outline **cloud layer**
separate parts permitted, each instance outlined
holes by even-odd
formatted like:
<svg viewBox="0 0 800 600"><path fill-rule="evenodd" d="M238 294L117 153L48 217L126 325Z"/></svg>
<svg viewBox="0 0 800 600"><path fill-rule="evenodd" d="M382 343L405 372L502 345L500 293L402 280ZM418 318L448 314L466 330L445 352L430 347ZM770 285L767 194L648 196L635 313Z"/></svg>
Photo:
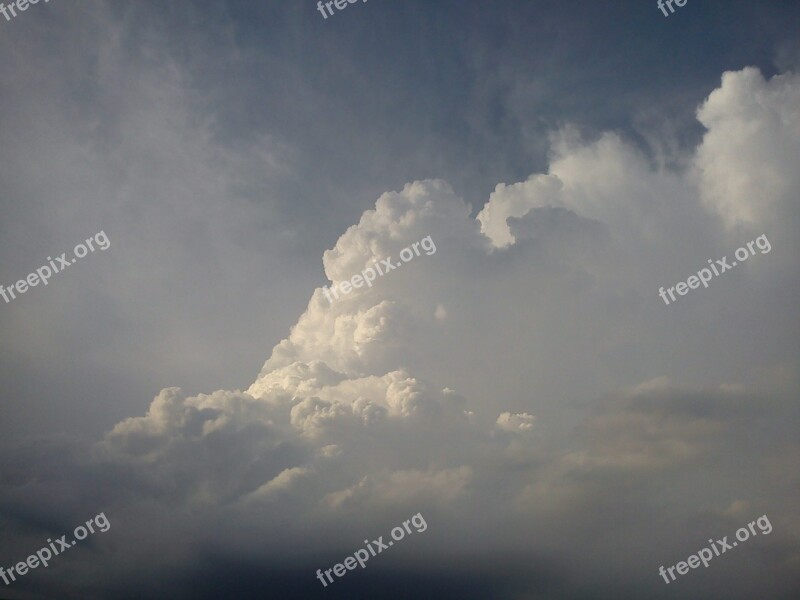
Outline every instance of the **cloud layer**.
<svg viewBox="0 0 800 600"><path fill-rule="evenodd" d="M98 597L144 587L139 574L148 572L153 590L180 598L174 572L190 575L207 560L259 561L309 582L302 594L322 593L313 573L359 548L363 538L387 533L403 517L422 511L430 528L369 567L389 578L408 569L493 580L502 597L518 598L663 597L672 592L656 574L659 564L675 564L706 543L768 513L775 531L680 583L683 597L788 598L798 587L800 524L796 510L798 446L796 437L798 256L800 121L800 77L789 72L766 80L756 68L724 73L721 84L698 109L697 118L707 131L681 171L665 170L614 132L587 141L571 126L552 134L550 169L513 185L499 184L477 216L444 180L417 181L380 197L322 258L328 280L339 282L429 234L437 245L437 254L420 257L331 304L317 288L287 338L278 343L250 388L191 396L176 388L162 389L145 415L121 421L90 449L61 440L23 447L3 464L3 501L17 516L6 564L55 531L80 522L78 507L106 511L113 530L93 541L98 550L75 551L37 577L67 597ZM656 292L764 233L774 249L668 307ZM335 585L357 596L366 579L351 576ZM154 552L165 558L157 570L151 565Z"/></svg>

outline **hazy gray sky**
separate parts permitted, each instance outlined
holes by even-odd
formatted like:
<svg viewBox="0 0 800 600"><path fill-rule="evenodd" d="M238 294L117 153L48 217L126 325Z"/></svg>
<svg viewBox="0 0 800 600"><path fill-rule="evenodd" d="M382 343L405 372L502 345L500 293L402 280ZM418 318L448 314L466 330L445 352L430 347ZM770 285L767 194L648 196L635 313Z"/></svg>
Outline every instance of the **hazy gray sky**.
<svg viewBox="0 0 800 600"><path fill-rule="evenodd" d="M2 598L450 598L529 600L796 597L800 587L798 348L800 148L800 7L796 2L690 1L666 19L652 2L380 0L354 4L324 20L313 2L53 1L0 20L0 284L8 287L102 229L112 244L0 307L0 566L8 568L103 510L112 526L2 589ZM314 577L419 511L429 526L325 588ZM667 585L657 572L670 566L766 514L775 528ZM330 305L321 292L428 235L437 248ZM770 246L667 306L657 294L764 234Z"/></svg>

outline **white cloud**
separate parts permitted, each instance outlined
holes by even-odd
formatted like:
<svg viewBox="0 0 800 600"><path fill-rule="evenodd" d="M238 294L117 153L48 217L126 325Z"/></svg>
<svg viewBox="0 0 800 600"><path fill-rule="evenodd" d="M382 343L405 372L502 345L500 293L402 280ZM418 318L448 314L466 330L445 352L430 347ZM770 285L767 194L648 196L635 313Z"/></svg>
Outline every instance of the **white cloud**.
<svg viewBox="0 0 800 600"><path fill-rule="evenodd" d="M762 226L773 224L786 214L787 205L796 205L800 174L796 168L800 147L800 75L789 73L765 80L758 69L750 67L737 72L724 72L721 86L712 92L698 111L698 119L708 130L698 151L695 165L697 169L703 201L731 227L741 223Z"/></svg>
<svg viewBox="0 0 800 600"><path fill-rule="evenodd" d="M500 414L496 422L498 429L511 432L521 432L531 430L533 427L534 416L527 413L510 414L508 411Z"/></svg>
<svg viewBox="0 0 800 600"><path fill-rule="evenodd" d="M468 483L492 477L481 465L512 466L541 455L541 440L492 436L492 429L520 434L532 430L535 417L525 410L508 410L523 403L535 413L540 406L550 417L536 421L543 431L558 423L557 403L540 392L522 396L517 386L502 383L502 374L525 376L516 366L519 355L542 380L567 348L570 362L560 362L559 369L568 375L586 366L604 342L609 360L597 373L612 377L614 360L638 359L643 339L659 340L675 326L668 318L647 326L652 336L628 325L630 313L613 308L620 301L639 311L665 311L656 298L638 298L635 280L674 237L647 235L669 207L667 194L676 192L685 198L708 198L707 173L696 188L693 174L658 173L617 135L607 134L588 144L569 129L553 137L554 151L550 172L510 186L499 185L475 221L469 217L469 207L442 181L419 181L384 196L324 256L325 271L334 283L346 279L381 257L394 256L406 244L431 234L439 249L435 256L416 261L331 305L318 288L288 337L277 345L249 390L188 397L175 388L162 391L146 416L119 423L99 447L113 460L144 462L165 473L176 470L208 499L209 489L217 490L218 498L267 496L304 479L305 504L338 509L353 501L382 504L430 486L433 500L448 502L470 493ZM697 460L725 427L716 419L698 416L669 416L648 408L624 406L594 420L592 450L567 452L558 470L655 472ZM800 139L798 128L784 125L781 136L763 133L763 122L792 125L793 78L778 78L766 83L756 71L728 73L698 114L710 130L697 154L697 164L724 182L763 174L762 162L739 163L730 173L723 165L728 146L717 141L736 121L753 120L751 127L738 126L741 147L748 133L764 144L776 138L781 148ZM436 372L430 364L412 360L418 354L436 358L434 336L456 360L470 361L475 349L485 360L477 373L485 386L478 392L470 388L471 369L451 373L463 397L414 375L404 360L427 372ZM683 393L660 376L634 382L620 376L607 391L619 390L623 399L666 398ZM532 303L532 310L510 315L485 303L482 293L496 298L515 297L514 305ZM770 162L777 182L795 183L793 166L783 159ZM765 186L760 191L778 205L785 201L783 187ZM743 394L743 388L724 378L713 393ZM217 468L198 462L214 446L222 449ZM505 481L510 490L541 489L541 484ZM729 217L744 214L738 209L722 203L716 207ZM288 446L295 451L277 461L276 452ZM226 460L245 457L243 463L222 468ZM519 286L519 277L532 277L532 286ZM636 299L619 299L620 287ZM562 388L580 396L580 386ZM518 261L517 256L529 257L533 265ZM515 341L513 331L529 332ZM538 332L546 341L527 339ZM473 301L466 289L480 292ZM710 311L716 302L706 293Z"/></svg>
<svg viewBox="0 0 800 600"><path fill-rule="evenodd" d="M585 563L602 564L608 553L598 545L610 516L617 515L615 535L629 569L651 569L666 557L692 550L678 530L712 506L788 509L791 487L776 488L775 473L791 468L797 445L785 420L796 365L791 327L795 304L785 276L797 275L796 246L786 235L797 222L797 143L797 78L764 79L751 70L728 74L698 114L709 130L688 173L655 171L642 154L613 133L585 143L568 130L556 136L550 172L513 185L498 185L476 220L450 186L439 180L415 182L384 196L323 257L326 275L336 283L430 234L438 253L412 262L331 305L317 288L288 337L276 345L255 382L246 390L188 396L175 387L161 391L145 416L121 421L95 449L97 464L127 480L113 499L120 521L139 510L140 498L235 511L243 530L293 532L254 551L279 553L282 538L303 542L308 553L337 547L344 533L395 522L398 507L429 511L431 529L445 532L420 553L435 561L443 551L461 549L459 535L468 535L473 552L515 547L522 557L548 550L565 562L585 541ZM703 230L714 243L730 239L726 225L742 220L771 225L775 252L673 306L665 308L655 292L675 270L691 272L705 263L707 247L692 235ZM736 381L779 364L791 374L781 381L742 386ZM775 444L762 447L745 438L749 427L773 428ZM768 292L775 294L768 320L759 303L734 301ZM330 538L308 532L333 522L340 528ZM742 481L742 469L751 474L752 488L731 490ZM704 201L723 218L705 215ZM790 545L797 536L777 527ZM657 552L648 545L653 538L663 540ZM685 384L673 386L676 371Z"/></svg>

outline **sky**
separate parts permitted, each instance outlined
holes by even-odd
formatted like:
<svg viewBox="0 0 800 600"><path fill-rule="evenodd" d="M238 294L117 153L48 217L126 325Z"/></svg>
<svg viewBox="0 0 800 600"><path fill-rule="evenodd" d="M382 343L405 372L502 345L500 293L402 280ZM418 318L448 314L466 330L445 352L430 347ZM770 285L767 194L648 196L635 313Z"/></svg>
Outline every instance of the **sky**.
<svg viewBox="0 0 800 600"><path fill-rule="evenodd" d="M0 286L16 295L0 305L0 565L6 571L93 518L98 529L62 555L0 584L0 599L395 598L493 600L796 598L800 591L799 284L800 169L800 5L793 1L689 1L665 17L654 0L540 1L369 0L323 16L314 2L51 0L0 20ZM739 543L703 566L660 574L724 537ZM340 576L331 569L381 538L394 544ZM69 266L42 284L14 287L64 253ZM348 292L347 283L371 270L375 279ZM388 258L398 268L375 275Z"/></svg>

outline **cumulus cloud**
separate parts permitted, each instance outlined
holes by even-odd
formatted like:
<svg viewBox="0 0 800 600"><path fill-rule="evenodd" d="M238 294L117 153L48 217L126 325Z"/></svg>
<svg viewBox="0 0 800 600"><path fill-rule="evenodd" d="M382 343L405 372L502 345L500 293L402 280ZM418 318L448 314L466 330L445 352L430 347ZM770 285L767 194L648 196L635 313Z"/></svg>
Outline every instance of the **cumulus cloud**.
<svg viewBox="0 0 800 600"><path fill-rule="evenodd" d="M275 345L260 374L247 389L189 396L176 387L161 391L145 415L120 422L96 446L81 468L126 481L103 509L116 516L115 531L130 532L150 512L191 510L231 524L168 543L184 550L199 536L235 554L226 541L235 530L254 553L279 554L286 536L265 541L263 533L291 532L291 557L299 563L395 523L403 510L423 511L430 526L429 543L401 561L432 560L513 549L520 563L531 561L548 576L529 581L534 594L543 581L558 581L559 597L578 597L582 586L565 582L583 572L600 586L610 585L607 544L613 544L633 589L657 586L656 566L690 554L707 537L740 525L743 514L769 513L776 525L770 565L756 544L746 555L773 577L773 598L787 590L786 566L797 561L800 524L790 509L798 444L788 423L798 416L787 401L797 384L792 319L797 246L793 239L800 182L792 158L798 156L800 80L790 74L766 80L755 69L727 73L697 114L708 131L685 172L654 169L643 153L614 133L587 142L569 128L554 135L550 171L511 185L499 184L476 217L445 181L418 181L383 196L322 257L327 277L337 283L430 234L438 253L418 258L332 304L317 289L287 338ZM713 289L699 290L669 308L660 303L656 289L705 264L706 253L749 238L740 237L768 226L775 253L728 276ZM4 501L20 503L28 491L47 488L45 474L34 484L15 474ZM768 320L755 301L775 293ZM748 433L770 431L763 445ZM757 567L741 567L740 575L752 575ZM717 577L734 573L716 565Z"/></svg>
<svg viewBox="0 0 800 600"><path fill-rule="evenodd" d="M534 417L532 415L525 413L512 414L508 412L503 412L498 418L496 423L498 428L505 431L516 432L521 432L529 430L533 428Z"/></svg>
<svg viewBox="0 0 800 600"><path fill-rule="evenodd" d="M796 204L800 174L792 166L797 164L794 159L800 152L800 112L797 107L800 90L800 75L789 73L766 80L759 70L751 67L738 72L728 72L723 75L721 87L712 92L698 111L698 119L708 130L698 151L695 164L700 182L701 196L704 202L730 226L742 223L760 226L775 223L781 216L790 216L787 209Z"/></svg>

